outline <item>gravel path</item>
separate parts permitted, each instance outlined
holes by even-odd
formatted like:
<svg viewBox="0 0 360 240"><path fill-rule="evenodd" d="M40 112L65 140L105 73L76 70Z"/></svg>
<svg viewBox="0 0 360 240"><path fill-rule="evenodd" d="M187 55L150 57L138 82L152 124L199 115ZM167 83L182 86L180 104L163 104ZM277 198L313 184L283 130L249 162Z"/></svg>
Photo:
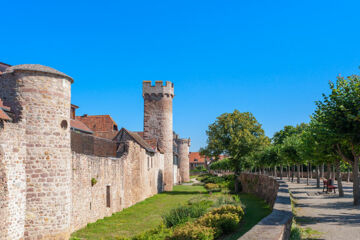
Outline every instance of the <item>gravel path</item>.
<svg viewBox="0 0 360 240"><path fill-rule="evenodd" d="M339 199L338 194L331 193L327 194L322 192L322 182L321 185L321 189L316 189L316 180L310 180L310 185L306 186L306 179L301 179L301 183L297 184L294 178L295 183L288 182L289 188L296 200L297 213L297 222L303 227L309 227L322 233L321 237L317 239L342 240L360 240L360 207L354 207L352 201L352 183L343 182L344 187L345 197Z"/></svg>

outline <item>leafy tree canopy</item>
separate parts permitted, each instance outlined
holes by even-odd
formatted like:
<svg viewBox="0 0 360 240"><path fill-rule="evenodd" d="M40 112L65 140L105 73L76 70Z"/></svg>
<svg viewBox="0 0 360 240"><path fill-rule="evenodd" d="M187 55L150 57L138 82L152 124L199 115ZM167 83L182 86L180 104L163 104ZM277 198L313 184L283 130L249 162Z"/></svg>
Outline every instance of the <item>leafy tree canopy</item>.
<svg viewBox="0 0 360 240"><path fill-rule="evenodd" d="M215 157L224 154L230 156L232 166L236 173L239 173L246 162L246 158L253 152L258 150L263 146L269 144L269 140L265 135L261 125L251 113L247 112L242 113L236 110L232 113L225 113L219 116L214 123L210 125L206 133L208 137L207 142L207 147L202 152L209 156Z"/></svg>

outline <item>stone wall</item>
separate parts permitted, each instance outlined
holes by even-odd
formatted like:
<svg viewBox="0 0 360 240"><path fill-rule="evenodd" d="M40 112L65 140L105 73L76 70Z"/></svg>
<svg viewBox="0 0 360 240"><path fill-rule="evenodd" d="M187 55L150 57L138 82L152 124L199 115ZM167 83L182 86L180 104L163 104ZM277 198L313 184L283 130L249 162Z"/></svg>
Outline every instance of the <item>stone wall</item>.
<svg viewBox="0 0 360 240"><path fill-rule="evenodd" d="M71 133L71 150L77 153L78 153L97 156L102 157L116 157L117 143L108 139L102 138L97 137L93 135L81 133L73 131Z"/></svg>
<svg viewBox="0 0 360 240"><path fill-rule="evenodd" d="M72 231L75 231L85 226L88 222L93 222L106 216L110 216L112 213L117 212L162 191L163 154L158 153L152 154L148 153L136 143L132 142L127 142L126 146L127 152L119 158L100 157L81 154L73 152L72 163L72 214L71 221ZM107 187L110 191L110 207L107 203ZM92 179L96 179L96 184L92 185Z"/></svg>
<svg viewBox="0 0 360 240"><path fill-rule="evenodd" d="M283 181L279 181L264 175L242 173L239 178L242 185L243 192L255 194L257 196L264 199L269 204L272 209L272 213L263 219L243 236L238 239L244 240L252 240L259 239L260 235L262 240L285 240L289 239L290 235L292 219L292 212L290 196L287 184Z"/></svg>
<svg viewBox="0 0 360 240"><path fill-rule="evenodd" d="M22 147L21 140L24 136L25 132L23 129L19 129L16 124L0 121L0 198L0 239L19 239L24 236L26 197L25 191L26 189L26 177L24 163L26 153L26 149Z"/></svg>

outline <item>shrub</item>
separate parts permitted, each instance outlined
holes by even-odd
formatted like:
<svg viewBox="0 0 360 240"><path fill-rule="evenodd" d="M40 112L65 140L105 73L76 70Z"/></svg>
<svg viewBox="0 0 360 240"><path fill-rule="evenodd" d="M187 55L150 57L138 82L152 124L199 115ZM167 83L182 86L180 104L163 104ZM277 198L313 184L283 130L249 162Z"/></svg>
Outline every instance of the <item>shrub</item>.
<svg viewBox="0 0 360 240"><path fill-rule="evenodd" d="M225 195L218 197L213 205L215 207L220 207L224 205L241 205L240 199L239 197L235 195L235 196L228 195Z"/></svg>
<svg viewBox="0 0 360 240"><path fill-rule="evenodd" d="M214 238L214 229L209 227L199 225L195 223L187 223L183 225L178 227L177 227L174 231L172 236L167 238L167 240L213 240Z"/></svg>
<svg viewBox="0 0 360 240"><path fill-rule="evenodd" d="M168 227L172 227L186 222L190 220L192 218L197 218L203 215L212 203L209 201L201 201L199 202L191 203L187 205L180 206L171 210L168 214L162 216L164 224Z"/></svg>
<svg viewBox="0 0 360 240"><path fill-rule="evenodd" d="M172 235L172 229L168 228L166 228L164 224L161 224L161 225L153 229L140 234L136 236L131 238L131 240L162 240Z"/></svg>
<svg viewBox="0 0 360 240"><path fill-rule="evenodd" d="M217 184L211 183L207 183L207 185L206 183L204 187L209 190L218 189L219 189L219 185Z"/></svg>
<svg viewBox="0 0 360 240"><path fill-rule="evenodd" d="M241 218L243 215L244 217L244 212L241 206L227 205L225 205L218 208L212 210L211 213L212 214L224 214L228 213L235 214Z"/></svg>
<svg viewBox="0 0 360 240"><path fill-rule="evenodd" d="M213 228L215 229L215 237L219 237L221 234L226 233L224 234L229 233L235 231L240 221L239 215L231 213L218 214L214 214L211 212L198 219L197 223L203 226Z"/></svg>

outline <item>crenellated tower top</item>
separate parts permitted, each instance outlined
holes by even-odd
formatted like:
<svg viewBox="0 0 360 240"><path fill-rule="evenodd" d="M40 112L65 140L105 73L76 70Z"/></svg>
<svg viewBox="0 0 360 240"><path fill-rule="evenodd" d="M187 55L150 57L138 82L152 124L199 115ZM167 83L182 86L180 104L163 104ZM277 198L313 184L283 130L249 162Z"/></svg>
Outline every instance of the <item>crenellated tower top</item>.
<svg viewBox="0 0 360 240"><path fill-rule="evenodd" d="M164 81L155 81L155 86L154 84L153 86L151 81L143 81L143 97L145 97L147 95L165 96L173 98L174 96L174 85L172 82L168 81L165 82L165 86L163 82Z"/></svg>
<svg viewBox="0 0 360 240"><path fill-rule="evenodd" d="M183 139L179 138L175 140L177 141L176 142L179 144L187 144L190 148L191 143L191 139L189 137L188 139L184 138Z"/></svg>

